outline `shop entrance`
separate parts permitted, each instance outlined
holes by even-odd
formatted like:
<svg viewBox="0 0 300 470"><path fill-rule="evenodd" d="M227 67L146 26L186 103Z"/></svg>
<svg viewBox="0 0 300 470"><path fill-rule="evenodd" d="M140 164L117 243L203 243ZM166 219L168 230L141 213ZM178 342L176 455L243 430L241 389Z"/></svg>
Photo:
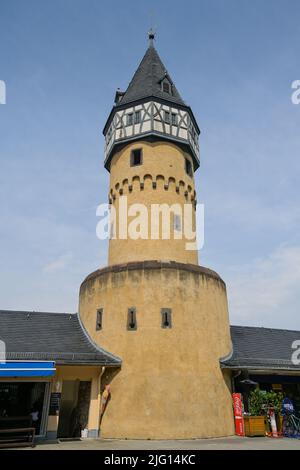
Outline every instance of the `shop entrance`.
<svg viewBox="0 0 300 470"><path fill-rule="evenodd" d="M87 428L88 424L89 410L91 391L91 381L68 380L64 381L63 380L61 401L59 415L59 421L57 434L59 438L74 438L81 437L81 431Z"/></svg>
<svg viewBox="0 0 300 470"><path fill-rule="evenodd" d="M49 387L47 382L0 382L0 427L3 429L7 429L32 425L36 430L36 435L44 434L45 420L47 414L46 411L47 400L46 400Z"/></svg>

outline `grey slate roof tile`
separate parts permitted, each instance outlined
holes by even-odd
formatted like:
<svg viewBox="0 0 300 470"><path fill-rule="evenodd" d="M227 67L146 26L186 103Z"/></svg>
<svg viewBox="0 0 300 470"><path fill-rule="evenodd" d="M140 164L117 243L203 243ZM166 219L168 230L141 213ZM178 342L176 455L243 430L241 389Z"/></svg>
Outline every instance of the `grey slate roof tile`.
<svg viewBox="0 0 300 470"><path fill-rule="evenodd" d="M293 351L292 344L295 340L300 340L300 331L255 327L235 326L231 326L231 334L233 349L231 356L220 361L222 367L237 368L268 369L283 369L300 370L300 365L294 365L291 360Z"/></svg>
<svg viewBox="0 0 300 470"><path fill-rule="evenodd" d="M109 365L120 365L122 360L100 348L92 342L80 321L78 314L35 312L13 311L0 310L0 340L5 342L7 359L16 360L52 360L58 363Z"/></svg>
<svg viewBox="0 0 300 470"><path fill-rule="evenodd" d="M145 98L153 96L167 100L181 105L186 106L174 84L171 78L168 74L172 84L172 95L162 91L160 82L167 72L165 67L154 47L150 45L147 50L134 75L123 97L117 105L123 105Z"/></svg>

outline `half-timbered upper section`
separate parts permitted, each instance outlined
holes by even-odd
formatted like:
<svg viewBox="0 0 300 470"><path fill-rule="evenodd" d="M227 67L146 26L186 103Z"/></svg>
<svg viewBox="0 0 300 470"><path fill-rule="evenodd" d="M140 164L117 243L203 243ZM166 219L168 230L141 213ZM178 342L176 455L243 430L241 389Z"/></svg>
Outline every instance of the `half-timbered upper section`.
<svg viewBox="0 0 300 470"><path fill-rule="evenodd" d="M153 141L163 139L171 141L188 151L192 155L195 171L199 166L199 146L198 142L200 130L190 107L185 104L160 58L153 44L154 35L150 32L149 36L150 44L126 91L117 90L115 98L115 104L109 116L103 131L105 138L105 166L109 171L111 160L115 152L132 141L141 139Z"/></svg>

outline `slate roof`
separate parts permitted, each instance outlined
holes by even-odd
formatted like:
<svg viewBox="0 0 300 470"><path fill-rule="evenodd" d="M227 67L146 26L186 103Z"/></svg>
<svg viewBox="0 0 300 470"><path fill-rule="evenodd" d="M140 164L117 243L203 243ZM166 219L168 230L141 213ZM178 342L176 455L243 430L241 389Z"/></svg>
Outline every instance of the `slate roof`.
<svg viewBox="0 0 300 470"><path fill-rule="evenodd" d="M90 339L81 322L78 314L35 312L14 311L0 310L0 340L5 341L6 351L6 358L9 360L45 360L54 361L59 364L120 365L122 360L100 348Z"/></svg>
<svg viewBox="0 0 300 470"><path fill-rule="evenodd" d="M173 102L180 105L186 106L165 67L153 45L150 45L147 50L134 75L123 97L117 105L123 105L145 98L153 96ZM161 86L161 81L166 74L173 85L172 88L172 94L167 93L162 91Z"/></svg>
<svg viewBox="0 0 300 470"><path fill-rule="evenodd" d="M293 365L291 358L293 352L292 343L296 340L300 340L300 331L255 327L235 326L231 326L231 335L233 347L233 351L231 356L227 358L223 358L220 362L222 367L251 369L262 370L270 369L295 370L300 370L300 365Z"/></svg>

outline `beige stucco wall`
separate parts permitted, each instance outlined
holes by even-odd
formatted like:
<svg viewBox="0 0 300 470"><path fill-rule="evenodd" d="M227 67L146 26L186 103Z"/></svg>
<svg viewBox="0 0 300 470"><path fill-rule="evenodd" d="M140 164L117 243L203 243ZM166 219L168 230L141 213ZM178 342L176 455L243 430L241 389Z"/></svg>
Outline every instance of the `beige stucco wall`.
<svg viewBox="0 0 300 470"><path fill-rule="evenodd" d="M128 206L138 203L144 204L148 211L149 216L148 223L148 231L149 239L122 239L110 240L108 265L126 263L131 261L154 260L172 260L185 263L198 264L198 252L185 250L185 244L190 241L184 238L178 240L174 239L173 220L171 216L170 223L172 239L150 240L150 217L152 204L179 204L183 213L184 204L190 204L192 216L192 228L195 228L195 208L196 196L194 178L187 175L185 168L185 158L192 160L190 156L174 144L163 142L151 143L142 141L129 144L114 155L111 163L109 197L118 214L120 198L126 195ZM133 149L142 149L143 161L142 165L130 167L130 154ZM136 217L127 217L128 225Z"/></svg>
<svg viewBox="0 0 300 470"><path fill-rule="evenodd" d="M72 380L91 381L91 395L89 411L88 430L95 430L99 429L100 391L100 379L102 371L102 366L56 366L56 372L55 376L52 380L51 392L61 392L62 390L63 381ZM58 431L59 416L48 416L48 422L47 431Z"/></svg>
<svg viewBox="0 0 300 470"><path fill-rule="evenodd" d="M91 276L82 284L80 292L80 315L89 334L102 347L122 358L123 362L121 372L114 377L111 383L112 396L101 427L101 436L108 438L150 438L154 439L212 437L225 436L233 433L233 424L230 385L223 377L218 360L227 355L231 349L225 284L215 275L208 272L192 272L187 269L145 269L141 268L114 272L99 272ZM131 306L137 309L137 331L127 331L127 311ZM161 329L161 308L172 308L172 329ZM102 331L96 331L96 312L99 307L104 309Z"/></svg>

